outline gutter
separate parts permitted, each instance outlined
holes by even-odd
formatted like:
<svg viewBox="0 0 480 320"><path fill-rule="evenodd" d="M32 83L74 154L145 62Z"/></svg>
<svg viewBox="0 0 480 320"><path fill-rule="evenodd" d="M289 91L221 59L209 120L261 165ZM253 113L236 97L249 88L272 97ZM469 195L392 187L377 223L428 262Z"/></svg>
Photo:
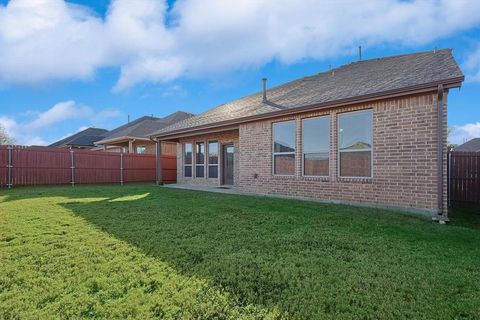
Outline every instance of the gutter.
<svg viewBox="0 0 480 320"><path fill-rule="evenodd" d="M232 125L245 123L260 120L301 113L312 111L318 109L332 108L354 104L366 103L374 100L385 99L428 92L433 92L437 91L438 86L442 85L444 89L455 88L460 87L464 79L464 76L442 81L438 81L427 84L417 85L399 89L392 90L360 96L304 106L295 108L284 109L272 112L235 119L227 120L198 126L191 128L185 128L162 133L155 133L150 136L154 138L173 139L176 135L188 133L193 134L202 130L217 128Z"/></svg>
<svg viewBox="0 0 480 320"><path fill-rule="evenodd" d="M96 145L112 144L116 143L120 143L127 142L131 140L133 141L133 142L137 140L142 141L149 141L150 139L150 137L145 138L139 137L125 136L117 138L102 140L95 142Z"/></svg>

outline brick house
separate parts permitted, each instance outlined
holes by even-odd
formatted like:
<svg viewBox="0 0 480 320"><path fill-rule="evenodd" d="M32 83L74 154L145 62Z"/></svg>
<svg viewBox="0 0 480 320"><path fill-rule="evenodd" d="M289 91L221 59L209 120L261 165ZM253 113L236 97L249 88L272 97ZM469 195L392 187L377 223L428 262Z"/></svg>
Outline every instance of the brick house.
<svg viewBox="0 0 480 320"><path fill-rule="evenodd" d="M95 140L96 147L92 149L98 151L136 153L155 154L156 146L156 142L150 139L150 135L154 132L180 121L184 120L194 115L180 110L165 117L160 118L149 116L144 116L114 129L109 132L100 139ZM176 154L176 144L166 141L162 143L163 149L169 154Z"/></svg>
<svg viewBox="0 0 480 320"><path fill-rule="evenodd" d="M91 127L64 138L47 146L50 147L59 148L76 149L80 149L89 150L95 147L95 142L104 138L108 135L109 131L105 129Z"/></svg>
<svg viewBox="0 0 480 320"><path fill-rule="evenodd" d="M429 213L440 219L447 219L446 173L447 127L446 113L448 90L460 87L464 77L453 57L451 50L438 50L355 62L324 72L296 80L267 90L265 78L262 91L222 105L158 131L152 135L157 141L178 142L177 184L217 187L227 185L246 193L281 195L335 202L402 208Z"/></svg>

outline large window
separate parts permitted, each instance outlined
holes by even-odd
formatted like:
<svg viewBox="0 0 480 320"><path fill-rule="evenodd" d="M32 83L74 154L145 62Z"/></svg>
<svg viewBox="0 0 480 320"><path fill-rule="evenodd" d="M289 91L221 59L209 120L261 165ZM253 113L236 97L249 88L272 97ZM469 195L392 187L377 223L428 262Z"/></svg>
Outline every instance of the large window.
<svg viewBox="0 0 480 320"><path fill-rule="evenodd" d="M210 141L208 144L208 178L218 178L218 171L219 151L219 145L217 141Z"/></svg>
<svg viewBox="0 0 480 320"><path fill-rule="evenodd" d="M339 157L339 175L342 177L372 177L372 110L346 113L338 115L338 135Z"/></svg>
<svg viewBox="0 0 480 320"><path fill-rule="evenodd" d="M202 142L198 142L196 143L195 168L195 177L201 178L205 177L204 170L205 172L205 144Z"/></svg>
<svg viewBox="0 0 480 320"><path fill-rule="evenodd" d="M286 121L286 122L273 123L273 166L274 164L273 173L276 175L294 175L295 171L295 130L296 128L295 121Z"/></svg>
<svg viewBox="0 0 480 320"><path fill-rule="evenodd" d="M190 143L185 143L184 146L184 177L192 177L192 144Z"/></svg>
<svg viewBox="0 0 480 320"><path fill-rule="evenodd" d="M303 174L306 176L329 176L329 149L330 145L329 140L329 131L330 127L329 122L329 116L322 116L324 117L319 117L304 119L302 120L303 140Z"/></svg>

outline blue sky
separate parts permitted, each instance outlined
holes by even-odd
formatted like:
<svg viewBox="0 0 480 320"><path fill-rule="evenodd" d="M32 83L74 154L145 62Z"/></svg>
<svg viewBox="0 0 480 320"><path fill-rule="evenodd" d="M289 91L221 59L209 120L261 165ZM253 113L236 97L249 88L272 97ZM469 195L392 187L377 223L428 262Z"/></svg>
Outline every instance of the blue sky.
<svg viewBox="0 0 480 320"><path fill-rule="evenodd" d="M184 0L177 3L173 1L137 0L97 1L28 0L16 3L0 0L0 123L20 144L47 144L89 126L111 129L125 122L129 114L132 119L145 115L164 116L178 110L199 113L220 104L260 90L262 77L267 77L271 86L357 60L357 46L363 45L363 59L450 47L467 78L460 90L452 90L449 96L448 125L454 129L451 139L456 143L480 135L480 107L478 100L480 83L480 1L415 1L373 0L358 8L345 1L340 2L305 0L300 6L289 1L256 1Z"/></svg>

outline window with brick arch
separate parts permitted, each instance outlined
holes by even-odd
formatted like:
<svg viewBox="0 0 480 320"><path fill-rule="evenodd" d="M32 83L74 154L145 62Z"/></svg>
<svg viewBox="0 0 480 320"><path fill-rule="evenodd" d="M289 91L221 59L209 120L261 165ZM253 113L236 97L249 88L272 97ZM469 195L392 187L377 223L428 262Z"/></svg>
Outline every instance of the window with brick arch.
<svg viewBox="0 0 480 320"><path fill-rule="evenodd" d="M203 142L197 142L196 145L195 164L196 162L195 169L195 177L198 178L204 178L205 176L205 143Z"/></svg>
<svg viewBox="0 0 480 320"><path fill-rule="evenodd" d="M185 143L184 146L184 177L192 177L192 144L190 143Z"/></svg>
<svg viewBox="0 0 480 320"><path fill-rule="evenodd" d="M325 177L329 175L329 160L330 138L330 116L325 116L302 119L302 127L303 173L304 176L308 176Z"/></svg>
<svg viewBox="0 0 480 320"><path fill-rule="evenodd" d="M296 125L294 120L291 121L288 121L273 123L272 127L273 133L273 175L295 175L295 153L296 131Z"/></svg>
<svg viewBox="0 0 480 320"><path fill-rule="evenodd" d="M367 178L372 177L372 122L373 115L372 110L359 111L344 113L338 115L338 140L339 162L339 177L358 177Z"/></svg>
<svg viewBox="0 0 480 320"><path fill-rule="evenodd" d="M219 150L219 145L217 141L209 141L208 144L208 178L218 178L218 170Z"/></svg>

